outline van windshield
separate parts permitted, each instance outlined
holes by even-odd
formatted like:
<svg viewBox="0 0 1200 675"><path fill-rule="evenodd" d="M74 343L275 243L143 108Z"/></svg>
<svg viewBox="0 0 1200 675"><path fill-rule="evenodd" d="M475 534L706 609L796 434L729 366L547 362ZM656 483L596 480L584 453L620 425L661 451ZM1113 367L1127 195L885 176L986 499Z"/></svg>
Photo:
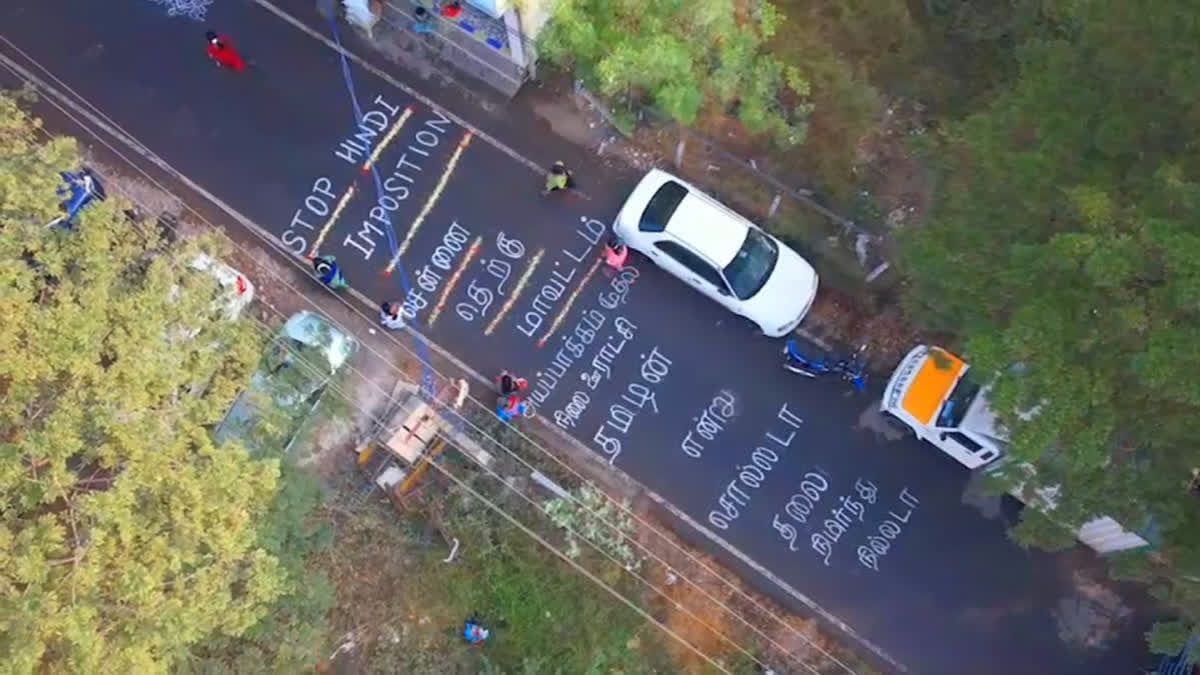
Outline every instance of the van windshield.
<svg viewBox="0 0 1200 675"><path fill-rule="evenodd" d="M943 404L937 418L937 427L956 427L960 426L971 403L976 398L982 386L973 380L970 369L961 376L947 399Z"/></svg>

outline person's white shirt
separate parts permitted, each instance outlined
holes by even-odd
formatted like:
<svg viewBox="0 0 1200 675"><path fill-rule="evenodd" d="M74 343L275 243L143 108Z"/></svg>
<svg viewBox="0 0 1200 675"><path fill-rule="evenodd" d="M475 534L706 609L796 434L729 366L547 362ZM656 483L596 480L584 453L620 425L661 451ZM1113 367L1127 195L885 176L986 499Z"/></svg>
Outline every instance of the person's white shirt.
<svg viewBox="0 0 1200 675"><path fill-rule="evenodd" d="M380 323L385 327L392 330L396 330L404 328L406 324L401 314L394 315L381 311L380 316Z"/></svg>

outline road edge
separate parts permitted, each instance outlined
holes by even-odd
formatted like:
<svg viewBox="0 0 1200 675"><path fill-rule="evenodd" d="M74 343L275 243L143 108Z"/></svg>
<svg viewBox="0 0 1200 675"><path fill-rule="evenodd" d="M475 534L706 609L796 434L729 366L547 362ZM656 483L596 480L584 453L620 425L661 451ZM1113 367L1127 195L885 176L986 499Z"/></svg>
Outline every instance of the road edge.
<svg viewBox="0 0 1200 675"><path fill-rule="evenodd" d="M308 258L283 246L273 234L172 166L131 135L97 116L94 107L78 94L68 95L36 75L4 53L0 53L0 63L18 74L43 94L51 97L127 148L207 201L262 241L271 249L307 266ZM635 486L679 521L718 546L783 593L805 607L883 662L901 672L909 671L881 648L859 634L843 621L731 544L696 521L670 502L620 470L610 466L609 470ZM342 53L377 76L468 130L477 131L474 126L342 47L338 46L265 0L252 0L331 48ZM491 381L446 349L420 332L408 326L407 331L461 372L481 383L490 385ZM518 162L540 173L542 168L511 148L479 130L478 135ZM581 442L544 420L537 420L556 437L590 456L596 455ZM349 289L349 295L374 313L377 303L355 289Z"/></svg>

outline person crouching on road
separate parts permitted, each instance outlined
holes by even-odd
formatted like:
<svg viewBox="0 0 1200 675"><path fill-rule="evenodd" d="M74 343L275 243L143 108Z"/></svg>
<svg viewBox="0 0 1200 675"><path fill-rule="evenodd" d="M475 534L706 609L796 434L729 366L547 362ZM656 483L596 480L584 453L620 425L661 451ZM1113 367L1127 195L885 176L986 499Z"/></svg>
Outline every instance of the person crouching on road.
<svg viewBox="0 0 1200 675"><path fill-rule="evenodd" d="M406 326L401 310L402 306L400 303L386 301L381 304L380 322L382 326L390 330L397 330L402 329Z"/></svg>
<svg viewBox="0 0 1200 675"><path fill-rule="evenodd" d="M607 239L604 255L604 259L606 264L611 270L619 272L624 267L629 255L629 250L627 245L620 241L620 238L613 234Z"/></svg>
<svg viewBox="0 0 1200 675"><path fill-rule="evenodd" d="M220 36L212 31L207 31L206 36L208 56L220 67L229 68L239 73L245 69L245 63L241 56L233 46L231 40L225 36Z"/></svg>
<svg viewBox="0 0 1200 675"><path fill-rule="evenodd" d="M544 195L550 194L551 192L568 189L571 185L571 174L562 161L556 161L546 176Z"/></svg>
<svg viewBox="0 0 1200 675"><path fill-rule="evenodd" d="M335 290L339 290L349 288L349 284L346 280L337 264L334 256L322 256L313 260L314 268L321 282L330 288Z"/></svg>

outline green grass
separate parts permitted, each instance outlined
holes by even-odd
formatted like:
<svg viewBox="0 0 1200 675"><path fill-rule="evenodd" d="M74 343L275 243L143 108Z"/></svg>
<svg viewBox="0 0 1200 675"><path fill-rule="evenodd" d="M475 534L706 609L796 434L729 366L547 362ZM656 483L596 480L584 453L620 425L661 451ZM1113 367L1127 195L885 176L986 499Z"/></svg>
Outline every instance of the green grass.
<svg viewBox="0 0 1200 675"><path fill-rule="evenodd" d="M539 663L538 672L586 673L597 672L656 673L636 638L649 628L643 618L514 527L500 524L491 518L458 517L453 524L457 537L470 537L459 562L444 569L445 602L460 609L464 617L475 612L494 632L486 647L486 659L506 672L520 672L524 667ZM611 563L583 560L584 566L602 576L606 582L623 586L622 574Z"/></svg>

